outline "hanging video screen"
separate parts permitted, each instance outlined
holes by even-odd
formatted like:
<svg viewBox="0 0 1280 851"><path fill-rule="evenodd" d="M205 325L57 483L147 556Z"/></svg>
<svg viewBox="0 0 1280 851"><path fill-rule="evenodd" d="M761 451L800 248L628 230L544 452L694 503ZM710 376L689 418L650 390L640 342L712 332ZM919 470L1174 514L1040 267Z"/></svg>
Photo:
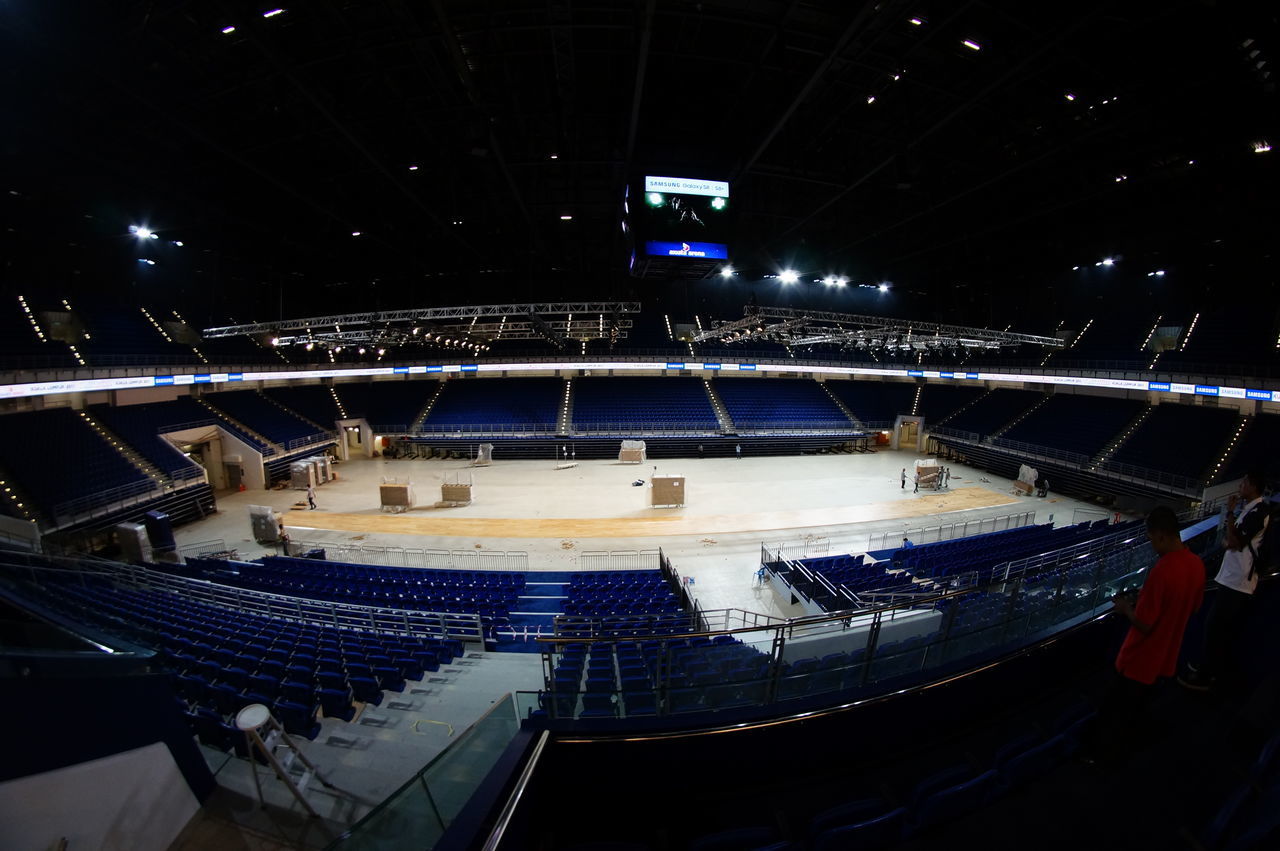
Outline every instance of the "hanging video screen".
<svg viewBox="0 0 1280 851"><path fill-rule="evenodd" d="M645 176L643 194L640 205L643 210L643 235L646 253L650 256L714 259L727 259L729 238L729 186L727 182L689 178Z"/></svg>

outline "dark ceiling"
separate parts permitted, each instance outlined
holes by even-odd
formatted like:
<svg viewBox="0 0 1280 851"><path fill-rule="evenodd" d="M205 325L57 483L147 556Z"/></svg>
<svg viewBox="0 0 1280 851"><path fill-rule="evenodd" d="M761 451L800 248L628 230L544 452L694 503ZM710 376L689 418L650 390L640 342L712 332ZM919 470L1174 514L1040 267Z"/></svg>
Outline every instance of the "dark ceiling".
<svg viewBox="0 0 1280 851"><path fill-rule="evenodd" d="M167 294L214 317L243 320L336 311L554 298L625 298L728 313L746 296L856 311L884 310L958 322L1045 324L1100 298L1188 303L1275 282L1276 156L1253 153L1254 143L1280 141L1272 63L1280 59L1276 4L1193 2L844 2L545 0L306 0L268 18L272 3L161 0L123 3L8 0L2 6L5 288ZM734 281L671 282L629 278L620 203L626 179L647 173L728 179L732 188ZM891 294L850 286L839 293L810 281L833 272L860 282L893 281ZM786 266L806 274L789 292L762 277ZM161 236L140 247L128 225L147 224ZM1110 269L1092 266L1104 255L1121 259Z"/></svg>

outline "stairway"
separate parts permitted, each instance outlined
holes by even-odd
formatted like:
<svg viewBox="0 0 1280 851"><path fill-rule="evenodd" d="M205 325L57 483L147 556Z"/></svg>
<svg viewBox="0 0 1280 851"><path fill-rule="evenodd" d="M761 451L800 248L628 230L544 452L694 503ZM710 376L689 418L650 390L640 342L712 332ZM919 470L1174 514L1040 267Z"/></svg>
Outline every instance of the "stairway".
<svg viewBox="0 0 1280 851"><path fill-rule="evenodd" d="M37 521L37 513L35 505L23 491L16 481L6 471L0 470L0 501L4 506L4 513L14 517L32 521Z"/></svg>
<svg viewBox="0 0 1280 851"><path fill-rule="evenodd" d="M992 394L995 389L988 389L987 392L980 395L969 402L961 406L941 420L934 425L938 427L943 426L958 415Z"/></svg>
<svg viewBox="0 0 1280 851"><path fill-rule="evenodd" d="M282 404L259 390L257 390L258 395L269 403L293 417L302 421L312 426L319 432L331 432L334 425L324 426L312 420L298 412Z"/></svg>
<svg viewBox="0 0 1280 851"><path fill-rule="evenodd" d="M109 443L138 470L150 478L158 485L167 481L169 477L161 470L138 453L122 439L117 436L96 420L86 411L81 410L78 413L82 420L90 427L104 440Z"/></svg>
<svg viewBox="0 0 1280 851"><path fill-rule="evenodd" d="M572 412L573 408L572 385L572 379L566 379L564 385L564 391L560 410L557 423L557 435L570 435L572 428Z"/></svg>
<svg viewBox="0 0 1280 851"><path fill-rule="evenodd" d="M841 401L827 385L826 382L819 382L823 389L831 399L849 420L855 425L860 428L864 427L864 423Z"/></svg>
<svg viewBox="0 0 1280 851"><path fill-rule="evenodd" d="M1155 409L1155 405L1148 405L1133 418L1128 425L1099 452L1092 460L1089 466L1090 471L1095 471L1109 460L1134 431L1148 418Z"/></svg>
<svg viewBox="0 0 1280 851"><path fill-rule="evenodd" d="M716 416L721 432L727 434L736 433L736 426L733 422L723 402L718 395L709 379L703 379L704 387Z"/></svg>
<svg viewBox="0 0 1280 851"><path fill-rule="evenodd" d="M341 419L348 419L349 416L334 386L329 386L329 391L340 415Z"/></svg>
<svg viewBox="0 0 1280 851"><path fill-rule="evenodd" d="M1236 446L1249 429L1256 421L1255 416L1242 414L1239 419L1232 435L1228 440L1205 478L1206 483L1216 484L1219 473L1232 454Z"/></svg>
<svg viewBox="0 0 1280 851"><path fill-rule="evenodd" d="M1032 413L1045 404L1052 396L1047 394L1024 412L993 432L987 437L986 442L999 437L1022 421Z"/></svg>
<svg viewBox="0 0 1280 851"><path fill-rule="evenodd" d="M538 581L526 581L525 593L518 597L509 614L509 628L498 630L497 651L540 653L543 647L534 640L539 636L551 636L554 632L554 618L563 612L564 604L568 597L566 592L569 579L568 572L538 572L527 574Z"/></svg>
<svg viewBox="0 0 1280 851"><path fill-rule="evenodd" d="M919 407L924 385L920 383L917 387L913 400L910 413L913 417L919 413Z"/></svg>
<svg viewBox="0 0 1280 851"><path fill-rule="evenodd" d="M411 424L409 428L409 432L417 432L421 430L432 409L444 391L447 383L442 380L435 391Z"/></svg>
<svg viewBox="0 0 1280 851"><path fill-rule="evenodd" d="M277 453L282 451L281 447L263 435L219 409L202 397L195 397L198 404L206 408L217 418L231 424L241 431Z"/></svg>

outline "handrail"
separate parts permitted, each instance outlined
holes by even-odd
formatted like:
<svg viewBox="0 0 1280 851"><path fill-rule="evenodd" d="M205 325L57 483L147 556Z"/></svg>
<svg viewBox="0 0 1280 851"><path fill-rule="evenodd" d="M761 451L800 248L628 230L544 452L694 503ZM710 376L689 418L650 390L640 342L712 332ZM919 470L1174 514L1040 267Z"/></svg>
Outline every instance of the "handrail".
<svg viewBox="0 0 1280 851"><path fill-rule="evenodd" d="M507 828L540 760L544 748L550 736L550 730L543 730L536 743L533 751L524 766L494 825L483 846L483 851L496 851L500 845Z"/></svg>

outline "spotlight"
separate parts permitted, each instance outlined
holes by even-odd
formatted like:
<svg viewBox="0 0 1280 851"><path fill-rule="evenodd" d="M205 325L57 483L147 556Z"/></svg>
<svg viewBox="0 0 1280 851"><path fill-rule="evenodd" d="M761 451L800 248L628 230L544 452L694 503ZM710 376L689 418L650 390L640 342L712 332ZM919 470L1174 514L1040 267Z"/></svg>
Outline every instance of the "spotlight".
<svg viewBox="0 0 1280 851"><path fill-rule="evenodd" d="M654 192L647 194L647 200L650 205L655 206L661 206L664 202L664 198L661 193Z"/></svg>
<svg viewBox="0 0 1280 851"><path fill-rule="evenodd" d="M1108 257L1099 262L1104 266L1112 266L1115 262L1114 258Z"/></svg>
<svg viewBox="0 0 1280 851"><path fill-rule="evenodd" d="M720 272L721 276L726 278L731 277L736 273L734 269L731 265L727 265L722 268Z"/></svg>
<svg viewBox="0 0 1280 851"><path fill-rule="evenodd" d="M887 282L881 282L878 287L879 291L883 293L888 291L890 287Z"/></svg>
<svg viewBox="0 0 1280 851"><path fill-rule="evenodd" d="M271 346L279 346L279 337L272 337L269 342Z"/></svg>
<svg viewBox="0 0 1280 851"><path fill-rule="evenodd" d="M827 276L822 279L822 283L827 286L834 286L837 280L832 276Z"/></svg>
<svg viewBox="0 0 1280 851"><path fill-rule="evenodd" d="M799 278L798 274L795 270L789 269L784 269L779 276L780 280L785 284L792 284L797 282Z"/></svg>
<svg viewBox="0 0 1280 851"><path fill-rule="evenodd" d="M358 350L358 354L363 355L364 355L366 351L364 347L359 347Z"/></svg>
<svg viewBox="0 0 1280 851"><path fill-rule="evenodd" d="M725 208L727 204L726 199L720 196L717 196L712 199L711 203L712 209L721 210Z"/></svg>
<svg viewBox="0 0 1280 851"><path fill-rule="evenodd" d="M314 343L308 342L305 346L305 350L308 351L312 351L314 347Z"/></svg>
<svg viewBox="0 0 1280 851"><path fill-rule="evenodd" d="M131 226L129 230L140 239L153 238L153 232L148 228L144 226Z"/></svg>

